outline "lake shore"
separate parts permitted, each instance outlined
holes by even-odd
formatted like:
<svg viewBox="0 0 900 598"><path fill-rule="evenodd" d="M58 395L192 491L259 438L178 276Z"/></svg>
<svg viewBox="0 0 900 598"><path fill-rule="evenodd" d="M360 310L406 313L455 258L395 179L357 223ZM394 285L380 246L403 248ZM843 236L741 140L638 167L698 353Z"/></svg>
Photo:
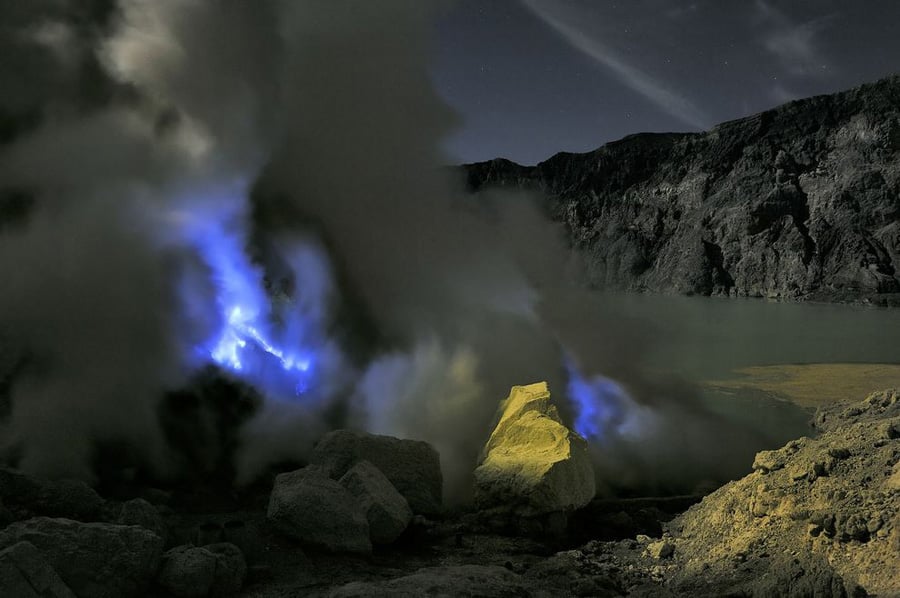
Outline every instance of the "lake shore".
<svg viewBox="0 0 900 598"><path fill-rule="evenodd" d="M704 387L719 393L742 391L752 391L763 392L775 399L791 402L805 408L814 408L846 400L847 397L864 396L875 389L900 386L900 364L858 363L812 363L757 366L733 369L735 377L701 382Z"/></svg>

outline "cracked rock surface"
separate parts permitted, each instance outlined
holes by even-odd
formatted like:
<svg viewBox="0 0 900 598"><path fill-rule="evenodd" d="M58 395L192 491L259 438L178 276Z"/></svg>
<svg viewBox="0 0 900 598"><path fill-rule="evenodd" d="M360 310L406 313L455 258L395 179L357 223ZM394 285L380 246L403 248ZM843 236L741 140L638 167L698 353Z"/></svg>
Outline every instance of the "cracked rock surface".
<svg viewBox="0 0 900 598"><path fill-rule="evenodd" d="M534 189L543 195L547 212L564 224L574 245L583 251L590 279L595 285L619 289L673 293L865 302L896 306L900 299L900 79L896 76L840 93L795 101L763 113L718 125L707 133L636 134L584 154L560 153L531 168L500 159L464 166L470 190L497 187Z"/></svg>

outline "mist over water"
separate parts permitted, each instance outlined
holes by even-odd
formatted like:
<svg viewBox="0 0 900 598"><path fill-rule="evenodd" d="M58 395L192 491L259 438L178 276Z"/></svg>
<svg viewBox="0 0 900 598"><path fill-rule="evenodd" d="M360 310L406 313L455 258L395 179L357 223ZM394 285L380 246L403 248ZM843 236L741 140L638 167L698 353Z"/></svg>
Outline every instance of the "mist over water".
<svg viewBox="0 0 900 598"><path fill-rule="evenodd" d="M688 352L671 351L681 341L722 350L721 337L703 340L704 330L719 326L716 309L680 312L680 299L615 298L578 292L578 257L570 254L562 228L544 217L539 196L493 192L468 196L438 149L456 120L431 87L427 71L432 24L443 3L395 0L381 2L150 3L122 0L106 26L79 43L91 51L117 94L92 111L62 110L2 148L0 175L35 195L37 207L22 227L0 233L0 266L14 291L0 295L0 334L21 353L23 366L10 385L10 411L1 440L18 465L37 474L91 478L92 447L107 440L128 443L158 475L177 474L176 448L167 444L159 416L163 397L188 385L196 373L211 366L259 391L265 401L237 430L236 481L249 482L274 462L305 457L315 441L330 428L349 427L429 441L440 451L449 499L465 501L477 455L490 431L497 406L513 385L547 380L565 418L589 439L603 490L683 491L704 480L721 480L744 471L748 455L773 439L752 420L710 408L690 379L702 373ZM738 327L723 337L741 347L749 330Z"/></svg>
<svg viewBox="0 0 900 598"><path fill-rule="evenodd" d="M899 364L894 338L900 336L900 316L892 309L847 305L781 302L756 299L735 299L627 294L576 291L588 310L617 315L621 321L631 321L653 340L647 342L643 359L647 371L659 374L666 372L697 383L740 380L736 370L750 367L815 364ZM740 390L702 387L698 391L705 405L730 419L744 422L765 435L762 445L776 446L791 438L809 433L810 410L787 401L788 397L753 389L753 379L748 387ZM860 400L880 383L863 379L852 385L859 387L856 394L839 395L838 400ZM824 396L833 395L823 388Z"/></svg>
<svg viewBox="0 0 900 598"><path fill-rule="evenodd" d="M591 299L592 309L618 311L623 317L638 319L657 341L652 344L648 365L654 368L678 370L691 379L706 380L724 377L737 368L775 364L831 363L899 363L894 339L900 337L900 315L892 309L849 305L780 302L757 299L731 299L673 296L598 294Z"/></svg>

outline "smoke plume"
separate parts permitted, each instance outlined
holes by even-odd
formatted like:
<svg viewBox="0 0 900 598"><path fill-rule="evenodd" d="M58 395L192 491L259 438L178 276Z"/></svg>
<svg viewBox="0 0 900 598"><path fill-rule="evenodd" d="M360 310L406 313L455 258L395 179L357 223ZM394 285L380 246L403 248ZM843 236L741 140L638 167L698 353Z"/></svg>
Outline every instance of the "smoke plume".
<svg viewBox="0 0 900 598"><path fill-rule="evenodd" d="M573 291L578 269L559 227L544 217L538 196L491 192L470 197L440 151L441 139L456 126L456 117L434 92L428 74L432 27L445 5L421 0L206 2L121 0L86 30L70 33L63 16L36 8L23 30L43 32L15 42L7 30L2 41L46 62L75 82L86 63L108 93L87 103L77 84L69 109L52 109L44 86L20 101L36 118L11 133L0 154L0 174L9 188L28 190L37 205L24 223L0 232L0 267L13 292L0 295L0 335L24 357L11 386L6 443L28 471L89 477L93 444L109 440L128 441L161 473L174 466L157 414L163 394L182 387L198 369L212 365L256 388L267 400L240 432L236 463L240 481L248 481L273 461L303 458L326 430L347 426L430 441L440 450L450 498L464 499L478 452L489 433L496 407L512 385L547 379L567 418L592 440L601 477L610 486L667 487L731 473L731 463L711 460L707 447L727 434L740 456L759 439L707 412L684 385L652 379L641 360L647 340L639 323L625 326L616 315L591 316L586 297ZM78 48L81 62L75 65L60 48ZM682 478L669 474L677 460Z"/></svg>

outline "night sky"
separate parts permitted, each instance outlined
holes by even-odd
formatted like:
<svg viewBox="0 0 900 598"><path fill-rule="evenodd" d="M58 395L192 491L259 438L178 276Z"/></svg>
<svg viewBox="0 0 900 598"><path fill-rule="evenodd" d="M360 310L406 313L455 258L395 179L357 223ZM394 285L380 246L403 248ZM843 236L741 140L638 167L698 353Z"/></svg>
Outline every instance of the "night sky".
<svg viewBox="0 0 900 598"><path fill-rule="evenodd" d="M838 91L900 72L900 3L895 0L697 0L459 0L438 23L432 76L439 93L461 115L458 129L444 145L451 162L468 162L503 157L531 165L561 151L587 151L631 133L650 131L698 131L720 122L756 113L794 99Z"/></svg>

